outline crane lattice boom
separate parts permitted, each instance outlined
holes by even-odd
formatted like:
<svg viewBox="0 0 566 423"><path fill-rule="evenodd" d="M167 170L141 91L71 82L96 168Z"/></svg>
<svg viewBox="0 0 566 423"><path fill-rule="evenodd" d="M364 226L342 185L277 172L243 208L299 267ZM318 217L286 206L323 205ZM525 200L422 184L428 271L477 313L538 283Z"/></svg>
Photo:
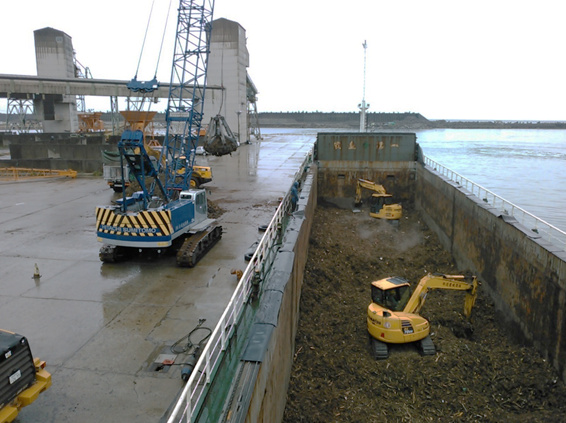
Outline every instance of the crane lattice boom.
<svg viewBox="0 0 566 423"><path fill-rule="evenodd" d="M208 60L214 5L214 0L204 0L198 1L180 0L169 97L166 114L167 128L165 146L163 153L174 160L168 160L165 171L165 187L168 191L168 195L172 196L172 190L176 191L186 189L189 185L195 158L195 153L202 122ZM186 160L186 170L180 178L177 171L179 159Z"/></svg>

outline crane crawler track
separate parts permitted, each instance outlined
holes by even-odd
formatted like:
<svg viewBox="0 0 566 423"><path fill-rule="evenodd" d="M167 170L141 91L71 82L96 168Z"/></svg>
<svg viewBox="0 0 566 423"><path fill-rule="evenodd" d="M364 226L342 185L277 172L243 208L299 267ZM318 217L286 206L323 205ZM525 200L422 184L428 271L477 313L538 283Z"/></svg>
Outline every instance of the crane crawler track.
<svg viewBox="0 0 566 423"><path fill-rule="evenodd" d="M181 267L194 267L199 260L219 241L222 235L222 226L211 226L206 230L186 238L177 253L176 259L177 261L177 265Z"/></svg>
<svg viewBox="0 0 566 423"><path fill-rule="evenodd" d="M133 254L134 249L119 246L109 245L103 245L100 249L99 253L99 257L102 262L107 263L115 263L125 261L130 258Z"/></svg>

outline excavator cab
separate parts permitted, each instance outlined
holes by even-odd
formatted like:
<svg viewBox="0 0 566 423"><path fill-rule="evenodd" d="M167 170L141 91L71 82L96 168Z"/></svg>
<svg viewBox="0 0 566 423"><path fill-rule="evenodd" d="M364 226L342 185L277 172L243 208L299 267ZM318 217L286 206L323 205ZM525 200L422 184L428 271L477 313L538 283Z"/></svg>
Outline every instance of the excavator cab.
<svg viewBox="0 0 566 423"><path fill-rule="evenodd" d="M386 309L399 312L403 311L411 295L411 290L409 285L407 284L387 289L382 289L382 288L372 284L371 291L372 301L376 304Z"/></svg>
<svg viewBox="0 0 566 423"><path fill-rule="evenodd" d="M388 194L373 194L370 198L369 204L370 206L370 216L383 219L398 220L401 216L401 206L393 203L392 195Z"/></svg>

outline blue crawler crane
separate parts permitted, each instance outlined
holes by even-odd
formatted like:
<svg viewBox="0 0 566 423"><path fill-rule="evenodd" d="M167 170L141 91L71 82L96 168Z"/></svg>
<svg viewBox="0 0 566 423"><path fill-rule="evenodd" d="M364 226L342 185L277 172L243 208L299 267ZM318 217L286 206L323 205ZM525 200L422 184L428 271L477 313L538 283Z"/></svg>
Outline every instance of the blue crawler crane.
<svg viewBox="0 0 566 423"><path fill-rule="evenodd" d="M176 251L178 265L192 267L221 238L222 228L215 220L208 218L206 191L201 189L190 189L190 184L203 114L203 108L214 5L214 0L204 0L194 1L180 0L170 87L166 113L166 133L159 159L146 150L143 131L124 130L118 146L122 168L125 164L142 189L131 196L124 195L113 205L96 207L96 230L98 241L103 243L99 255L102 262L116 262L140 253L159 255L171 250ZM146 82L137 81L137 74L127 87L132 91L144 95L157 89L159 84L156 79Z"/></svg>

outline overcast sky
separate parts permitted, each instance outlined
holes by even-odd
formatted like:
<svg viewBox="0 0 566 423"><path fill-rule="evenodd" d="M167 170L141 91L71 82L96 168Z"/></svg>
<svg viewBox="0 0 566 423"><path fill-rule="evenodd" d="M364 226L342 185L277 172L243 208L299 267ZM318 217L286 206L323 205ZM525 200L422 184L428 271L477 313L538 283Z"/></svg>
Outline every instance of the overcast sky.
<svg viewBox="0 0 566 423"><path fill-rule="evenodd" d="M559 1L492 1L354 0L345 1L313 0L216 0L214 18L226 18L239 23L246 31L250 62L248 72L259 90L258 111L303 111L346 112L357 111L364 94L364 56L363 41L367 40L367 57L365 99L373 112L419 112L430 119L547 120L566 120L566 74L564 17L566 5ZM94 78L129 80L135 75L152 0L98 0L94 3L81 0L38 0L16 1L1 0L2 30L0 73L36 75L33 31L48 26L71 35L78 61L89 68ZM152 79L170 0L155 0L152 20L138 79ZM169 82L178 0L173 0L170 21L159 66L158 80ZM109 102L87 100L87 108L109 109ZM0 110L5 112L6 104L3 100Z"/></svg>

